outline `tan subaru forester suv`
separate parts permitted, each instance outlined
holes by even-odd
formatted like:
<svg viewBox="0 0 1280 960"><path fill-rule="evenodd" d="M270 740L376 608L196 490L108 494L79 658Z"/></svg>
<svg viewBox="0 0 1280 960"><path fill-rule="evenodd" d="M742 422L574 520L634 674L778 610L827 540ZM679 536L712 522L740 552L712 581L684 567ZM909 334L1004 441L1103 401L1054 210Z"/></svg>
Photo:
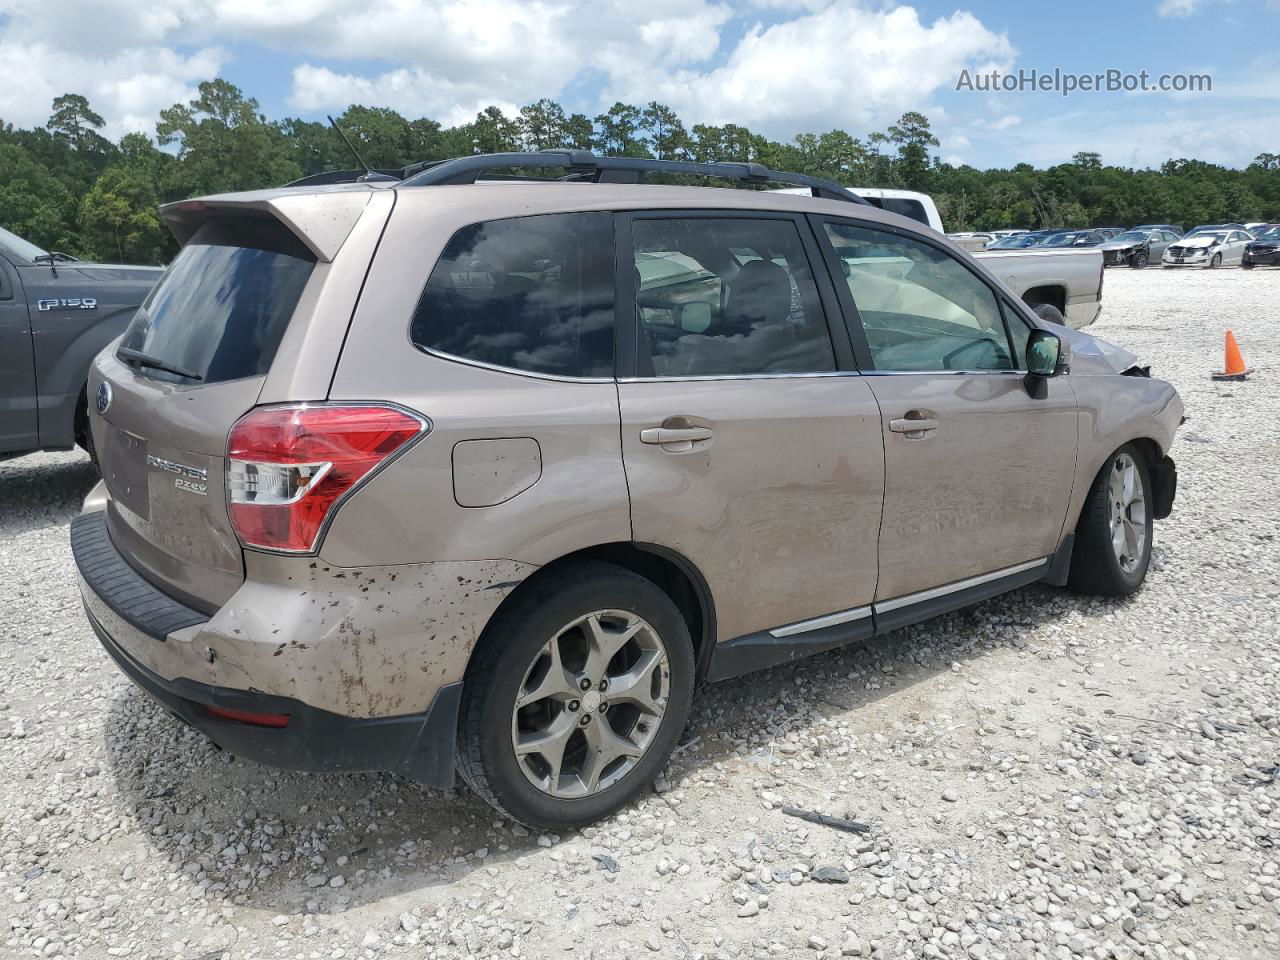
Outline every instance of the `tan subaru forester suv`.
<svg viewBox="0 0 1280 960"><path fill-rule="evenodd" d="M616 810L656 778L686 724L695 687L875 636L1038 580L1096 593L1128 594L1144 581L1155 520L1170 513L1177 475L1167 454L1183 416L1179 395L1116 346L1040 320L974 259L923 225L868 205L835 184L749 165L638 161L567 152L463 158L419 170L172 203L161 214L183 247L124 335L96 358L89 384L94 439L104 473L70 532L90 624L120 669L172 713L238 756L305 771L392 771L429 786L450 786L455 773L507 816L545 829L585 824ZM710 175L754 190L644 183L656 172L669 181ZM811 188L809 197L763 190L768 182Z"/></svg>

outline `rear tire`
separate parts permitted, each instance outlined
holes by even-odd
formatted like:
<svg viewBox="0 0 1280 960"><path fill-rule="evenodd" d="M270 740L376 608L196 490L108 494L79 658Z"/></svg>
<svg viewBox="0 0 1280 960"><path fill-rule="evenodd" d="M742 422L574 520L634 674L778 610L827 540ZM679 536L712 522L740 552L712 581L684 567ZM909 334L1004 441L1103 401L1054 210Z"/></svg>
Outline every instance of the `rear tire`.
<svg viewBox="0 0 1280 960"><path fill-rule="evenodd" d="M1051 323L1066 326L1066 320L1063 314L1057 307L1050 304L1038 304L1032 308L1038 317Z"/></svg>
<svg viewBox="0 0 1280 960"><path fill-rule="evenodd" d="M573 564L533 582L504 606L486 629L465 677L457 740L457 768L464 781L482 798L509 818L539 829L560 830L583 826L611 814L645 790L663 769L689 717L696 666L688 626L673 601L650 580L611 564L593 561Z"/></svg>
<svg viewBox="0 0 1280 960"><path fill-rule="evenodd" d="M1072 590L1081 593L1112 596L1127 596L1137 591L1143 583L1149 566L1153 531L1150 472L1143 451L1134 444L1127 444L1109 456L1096 476L1085 501L1077 526L1068 584Z"/></svg>

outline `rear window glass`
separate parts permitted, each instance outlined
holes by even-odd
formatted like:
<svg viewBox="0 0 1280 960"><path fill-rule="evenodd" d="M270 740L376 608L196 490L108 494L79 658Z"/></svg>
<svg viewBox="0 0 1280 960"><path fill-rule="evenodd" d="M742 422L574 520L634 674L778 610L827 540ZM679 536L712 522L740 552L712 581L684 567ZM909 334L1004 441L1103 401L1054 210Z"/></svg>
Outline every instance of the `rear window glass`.
<svg viewBox="0 0 1280 960"><path fill-rule="evenodd" d="M533 216L485 222L466 227L453 236L432 272L412 322L411 337L417 346L464 359L535 373L571 377L613 377L614 283L612 214L595 212Z"/></svg>
<svg viewBox="0 0 1280 960"><path fill-rule="evenodd" d="M120 346L165 366L195 374L202 382L213 383L266 374L315 264L315 258L293 234L275 220L213 221L200 228L171 264L128 326ZM190 382L187 377L123 357L147 377L174 382Z"/></svg>
<svg viewBox="0 0 1280 960"><path fill-rule="evenodd" d="M908 198L886 197L882 198L873 196L864 198L869 203L884 210L910 218L930 227L928 215L924 206L920 201Z"/></svg>

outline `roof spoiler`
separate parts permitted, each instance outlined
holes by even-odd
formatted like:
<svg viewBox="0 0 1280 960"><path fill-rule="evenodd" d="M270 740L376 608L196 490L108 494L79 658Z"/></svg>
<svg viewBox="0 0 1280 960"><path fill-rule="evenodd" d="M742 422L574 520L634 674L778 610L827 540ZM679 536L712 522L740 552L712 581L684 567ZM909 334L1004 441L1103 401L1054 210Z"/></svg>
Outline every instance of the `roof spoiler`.
<svg viewBox="0 0 1280 960"><path fill-rule="evenodd" d="M319 260L327 262L333 260L373 196L374 191L340 191L293 195L283 195L274 190L219 195L165 204L160 209L160 217L181 246L186 244L201 226L219 217L241 215L272 217L280 222L299 238Z"/></svg>

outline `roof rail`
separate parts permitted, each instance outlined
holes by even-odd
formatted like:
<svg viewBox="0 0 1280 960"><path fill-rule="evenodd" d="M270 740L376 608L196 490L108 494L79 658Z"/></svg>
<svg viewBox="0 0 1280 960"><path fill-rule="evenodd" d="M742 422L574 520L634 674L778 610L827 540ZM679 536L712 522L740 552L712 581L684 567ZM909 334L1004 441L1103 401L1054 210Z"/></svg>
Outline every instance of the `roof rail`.
<svg viewBox="0 0 1280 960"><path fill-rule="evenodd" d="M624 157L599 157L589 151L577 150L549 150L537 152L514 152L470 156L405 167L402 186L418 186L474 183L485 171L524 168L562 168L568 170L567 180L616 183L639 183L646 173L655 173L713 177L752 183L779 183L810 188L814 196L864 204L868 202L835 182L802 174L771 170L760 164L748 162L723 162L707 163Z"/></svg>

